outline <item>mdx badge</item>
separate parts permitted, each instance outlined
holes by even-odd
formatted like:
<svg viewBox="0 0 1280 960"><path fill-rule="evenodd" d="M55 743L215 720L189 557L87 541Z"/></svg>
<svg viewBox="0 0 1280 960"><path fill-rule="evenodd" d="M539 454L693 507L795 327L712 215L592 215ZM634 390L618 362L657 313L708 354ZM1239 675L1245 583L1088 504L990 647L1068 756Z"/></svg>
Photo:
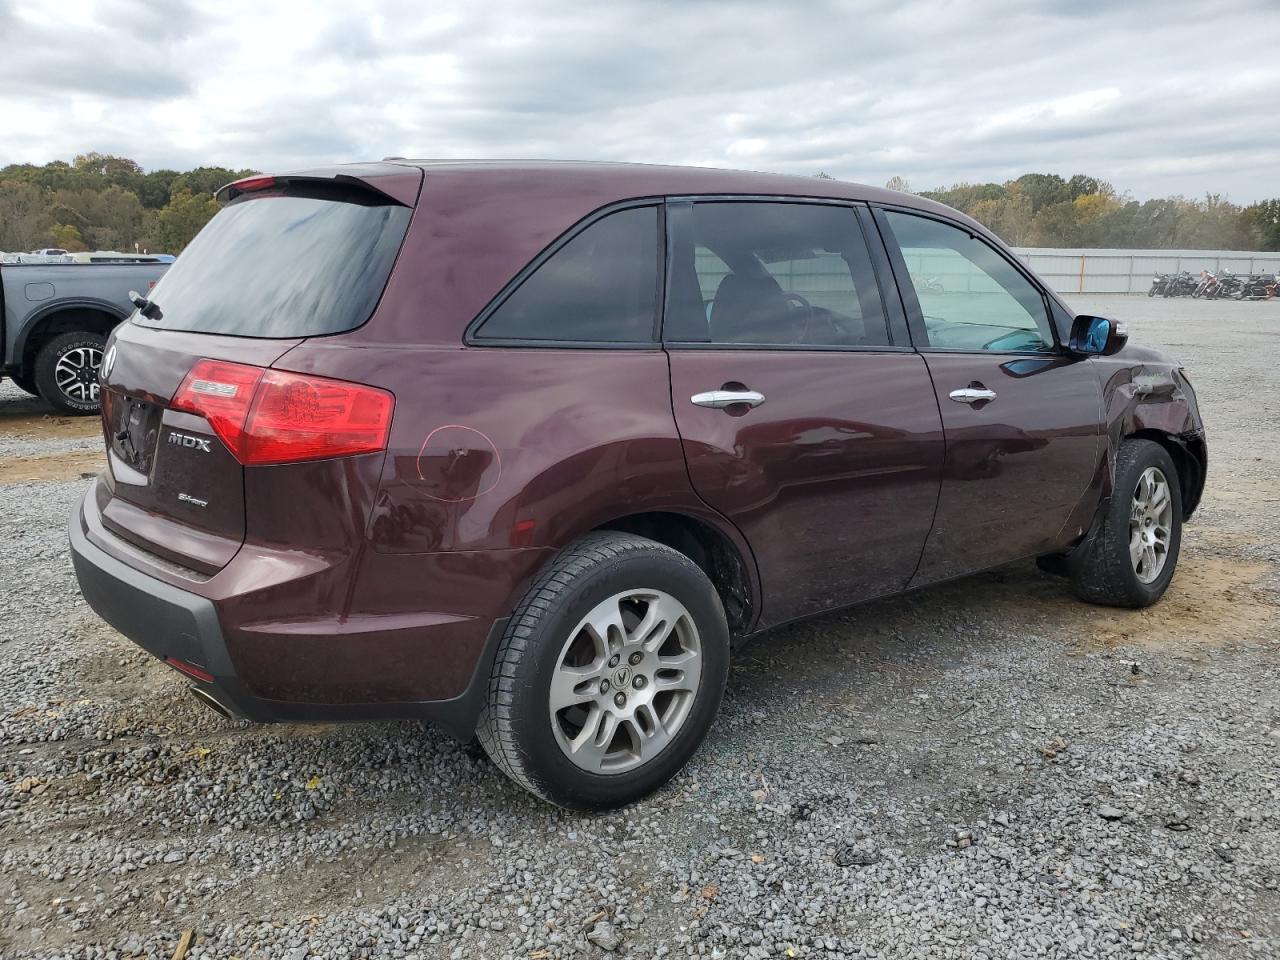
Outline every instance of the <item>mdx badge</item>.
<svg viewBox="0 0 1280 960"><path fill-rule="evenodd" d="M171 431L168 436L168 443L192 449L196 449L207 453L211 451L209 438L204 438Z"/></svg>

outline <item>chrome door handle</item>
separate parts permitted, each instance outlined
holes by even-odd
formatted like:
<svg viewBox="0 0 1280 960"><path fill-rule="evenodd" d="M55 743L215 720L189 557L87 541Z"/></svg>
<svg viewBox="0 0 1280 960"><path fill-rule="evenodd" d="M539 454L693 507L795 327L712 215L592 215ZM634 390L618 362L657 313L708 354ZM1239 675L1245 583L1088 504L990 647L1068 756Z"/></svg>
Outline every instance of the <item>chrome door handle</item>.
<svg viewBox="0 0 1280 960"><path fill-rule="evenodd" d="M993 400L998 396L994 391L984 388L970 388L952 390L949 395L953 401L970 404Z"/></svg>
<svg viewBox="0 0 1280 960"><path fill-rule="evenodd" d="M722 409L737 404L746 404L751 407L756 407L763 403L766 399L764 395L756 391L748 390L737 391L723 390L714 390L692 395L690 399L693 404L714 409Z"/></svg>

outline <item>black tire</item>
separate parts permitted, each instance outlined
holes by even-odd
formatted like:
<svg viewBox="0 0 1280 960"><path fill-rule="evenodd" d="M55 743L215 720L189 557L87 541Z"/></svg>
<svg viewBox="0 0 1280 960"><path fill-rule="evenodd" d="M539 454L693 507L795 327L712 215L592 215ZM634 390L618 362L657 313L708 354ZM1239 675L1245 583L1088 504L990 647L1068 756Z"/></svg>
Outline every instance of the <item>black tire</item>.
<svg viewBox="0 0 1280 960"><path fill-rule="evenodd" d="M634 535L607 531L585 536L561 551L540 575L517 608L499 646L477 732L487 753L504 773L537 796L566 808L582 810L616 807L644 797L663 785L682 768L704 738L717 713L728 672L729 638L724 610L717 592L705 573L685 555L654 541ZM603 774L581 768L562 750L551 724L557 721L549 705L551 682L573 630L600 603L631 589L663 591L682 603L696 629L701 650L701 670L697 688L680 724L665 747L653 757L623 771Z"/></svg>
<svg viewBox="0 0 1280 960"><path fill-rule="evenodd" d="M9 376L13 383L25 392L34 396L39 396L39 392L31 378L21 373Z"/></svg>
<svg viewBox="0 0 1280 960"><path fill-rule="evenodd" d="M99 404L95 396L91 399L91 391L96 393L97 365L92 366L92 387L87 380L80 381L86 392L84 399L70 394L58 385L58 363L76 351L95 351L100 363L105 336L89 332L71 332L55 336L37 352L33 370L33 380L37 394L62 411L74 415L89 415L98 413Z"/></svg>
<svg viewBox="0 0 1280 960"><path fill-rule="evenodd" d="M1123 442L1118 452L1113 493L1100 529L1072 575L1072 589L1078 597L1095 604L1128 608L1146 607L1158 601L1165 593L1174 575L1180 550L1182 519L1182 500L1178 474L1170 454L1159 444L1149 440L1131 439ZM1168 485L1172 513L1164 563L1157 576L1148 584L1141 579L1130 556L1130 523L1135 494L1139 480L1148 469L1155 467L1162 473Z"/></svg>

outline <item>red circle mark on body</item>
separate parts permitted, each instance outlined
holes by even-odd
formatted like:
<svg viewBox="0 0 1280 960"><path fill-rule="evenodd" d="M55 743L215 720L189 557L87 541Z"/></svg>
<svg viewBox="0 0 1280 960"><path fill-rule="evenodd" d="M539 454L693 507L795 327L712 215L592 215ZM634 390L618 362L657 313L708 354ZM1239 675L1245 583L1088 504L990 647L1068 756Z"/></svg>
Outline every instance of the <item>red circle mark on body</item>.
<svg viewBox="0 0 1280 960"><path fill-rule="evenodd" d="M447 424L434 428L425 438L415 462L415 467L419 481L436 484L443 488L441 493L450 494L448 477L426 477L423 472L423 459L432 443L433 439L437 439L437 446L444 450L468 452L480 452L483 448L477 446L472 438L465 444L440 442L439 435L446 431L462 431L480 438L491 455L491 463L486 463L475 478L463 477L459 478L465 485L473 479L479 484L491 467L496 468L492 479L476 492L462 495L439 495L423 491L423 495L438 501L455 503L466 502L487 494L497 487L502 474L502 461L496 446L488 436L478 429L459 424Z"/></svg>

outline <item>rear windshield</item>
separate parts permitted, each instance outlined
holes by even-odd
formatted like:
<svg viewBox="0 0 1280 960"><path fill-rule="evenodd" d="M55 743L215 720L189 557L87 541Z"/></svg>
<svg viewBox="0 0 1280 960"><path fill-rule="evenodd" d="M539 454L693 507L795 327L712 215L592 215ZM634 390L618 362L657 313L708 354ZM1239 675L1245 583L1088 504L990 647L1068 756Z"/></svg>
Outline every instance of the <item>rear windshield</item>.
<svg viewBox="0 0 1280 960"><path fill-rule="evenodd" d="M338 333L358 327L369 318L379 300L408 225L411 210L370 191L292 184L288 189L239 199L227 205L203 228L149 295L155 309L134 315L134 322L152 328L265 338L289 338Z"/></svg>

